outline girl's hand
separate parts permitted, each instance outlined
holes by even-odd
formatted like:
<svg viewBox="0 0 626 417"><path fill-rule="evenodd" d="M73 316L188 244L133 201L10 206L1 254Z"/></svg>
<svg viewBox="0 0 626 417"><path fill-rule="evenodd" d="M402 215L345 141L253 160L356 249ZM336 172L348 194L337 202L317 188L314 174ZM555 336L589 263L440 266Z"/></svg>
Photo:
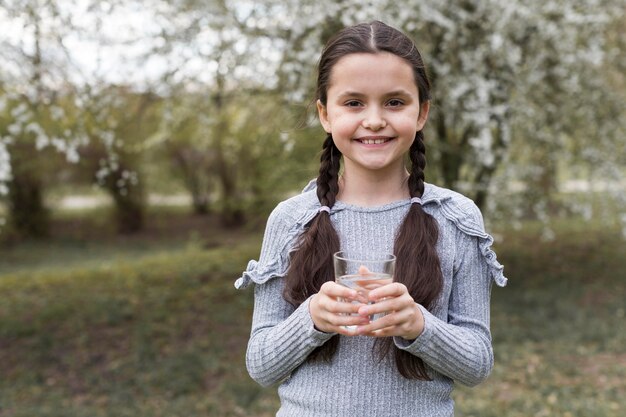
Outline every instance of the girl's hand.
<svg viewBox="0 0 626 417"><path fill-rule="evenodd" d="M319 292L312 297L309 306L309 310L316 329L323 332L330 333L337 333L349 336L355 335L355 328L350 329L344 326L352 326L363 325L369 323L369 319L357 314L359 309L363 304L350 302L358 299L358 295L356 291L340 285L334 282L330 281L323 284ZM356 314L353 316L348 314Z"/></svg>
<svg viewBox="0 0 626 417"><path fill-rule="evenodd" d="M373 290L369 293L369 300L375 304L363 305L358 309L358 313L364 317L375 314L386 313L386 315L365 325L358 327L356 334L377 337L381 337L398 336L408 340L412 340L416 338L423 332L424 326L424 318L418 306L408 292L406 286L400 283L392 283Z"/></svg>

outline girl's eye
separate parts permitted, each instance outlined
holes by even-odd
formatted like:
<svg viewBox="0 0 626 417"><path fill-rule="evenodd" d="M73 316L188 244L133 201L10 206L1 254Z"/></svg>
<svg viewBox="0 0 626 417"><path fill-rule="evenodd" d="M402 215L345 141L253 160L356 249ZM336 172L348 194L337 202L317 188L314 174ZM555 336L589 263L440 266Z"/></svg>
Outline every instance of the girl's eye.
<svg viewBox="0 0 626 417"><path fill-rule="evenodd" d="M354 100L350 100L345 103L346 106L351 107L357 107L361 105L362 104L358 101Z"/></svg>
<svg viewBox="0 0 626 417"><path fill-rule="evenodd" d="M401 100L397 99L390 99L387 104L392 107L397 107L403 105L403 103Z"/></svg>

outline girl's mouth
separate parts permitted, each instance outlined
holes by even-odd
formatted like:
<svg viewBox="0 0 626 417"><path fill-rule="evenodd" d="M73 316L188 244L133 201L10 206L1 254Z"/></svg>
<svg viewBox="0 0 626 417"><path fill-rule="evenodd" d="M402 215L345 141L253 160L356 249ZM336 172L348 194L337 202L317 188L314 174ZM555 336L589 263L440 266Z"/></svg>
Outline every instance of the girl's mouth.
<svg viewBox="0 0 626 417"><path fill-rule="evenodd" d="M382 137L378 136L380 137L365 137L354 139L357 141L364 144L369 145L373 145L382 144L392 140L394 138L390 137Z"/></svg>

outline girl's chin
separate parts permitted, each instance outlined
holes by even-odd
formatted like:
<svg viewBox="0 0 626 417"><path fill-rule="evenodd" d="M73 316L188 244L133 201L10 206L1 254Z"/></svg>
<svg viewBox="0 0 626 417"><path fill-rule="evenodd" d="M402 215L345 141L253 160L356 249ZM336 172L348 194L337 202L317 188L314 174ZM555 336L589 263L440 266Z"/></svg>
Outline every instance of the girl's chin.
<svg viewBox="0 0 626 417"><path fill-rule="evenodd" d="M350 164L361 169L372 171L382 171L392 169L397 165L400 167L404 167L403 162L401 159L398 164L396 161L382 160L362 160L354 164Z"/></svg>

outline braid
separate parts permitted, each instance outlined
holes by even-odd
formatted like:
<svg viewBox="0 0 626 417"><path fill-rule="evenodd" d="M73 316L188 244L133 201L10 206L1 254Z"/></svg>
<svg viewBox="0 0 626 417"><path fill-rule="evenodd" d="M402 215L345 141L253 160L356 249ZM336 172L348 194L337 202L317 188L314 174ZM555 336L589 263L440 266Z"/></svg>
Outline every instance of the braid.
<svg viewBox="0 0 626 417"><path fill-rule="evenodd" d="M332 224L329 212L320 211L300 236L296 245L296 250L292 253L283 296L288 302L297 307L313 294L317 293L325 282L334 280L333 260L332 255L341 249L338 235ZM341 153L335 145L332 137L329 133L323 144L317 181L317 195L321 205L330 207L334 206L338 192L338 182ZM327 342L313 351L309 356L309 360L320 359L330 361L338 346L339 336L335 335Z"/></svg>
<svg viewBox="0 0 626 417"><path fill-rule="evenodd" d="M330 133L329 133L323 144L320 160L320 165L319 174L317 180L317 195L320 202L323 206L333 207L338 193L338 183L341 153L336 146Z"/></svg>
<svg viewBox="0 0 626 417"><path fill-rule="evenodd" d="M427 308L432 308L440 291L441 277L440 265L436 248L439 232L436 220L430 215L425 212L420 204L412 204L403 223L398 232L395 243L395 252L401 265L400 268L412 272L411 274L400 274L400 279L408 280L407 286L415 301L422 304ZM410 189L411 197L422 197L424 192L424 169L426 165L425 150L422 131L418 131L410 150L410 158L412 163L411 172L408 182ZM423 264L414 274L410 265L417 264Z"/></svg>
<svg viewBox="0 0 626 417"><path fill-rule="evenodd" d="M425 179L424 172L426 165L426 149L424 143L424 136L421 130L416 133L414 142L411 146L409 154L412 167L408 182L409 189L411 197L422 197L424 190L424 181Z"/></svg>

